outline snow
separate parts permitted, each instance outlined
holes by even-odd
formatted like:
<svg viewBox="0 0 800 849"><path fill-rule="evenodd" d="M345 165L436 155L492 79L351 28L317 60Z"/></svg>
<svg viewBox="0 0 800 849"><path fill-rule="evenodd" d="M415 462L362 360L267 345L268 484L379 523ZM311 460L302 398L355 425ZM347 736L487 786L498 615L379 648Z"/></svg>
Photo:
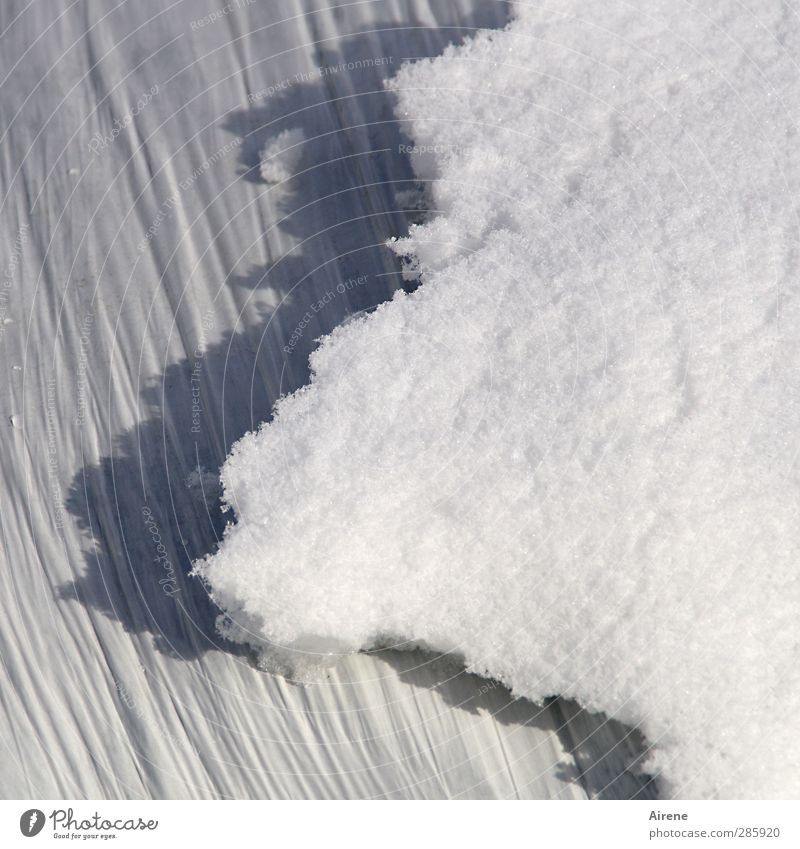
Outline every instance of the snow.
<svg viewBox="0 0 800 849"><path fill-rule="evenodd" d="M268 142L261 152L260 173L266 183L280 183L289 179L293 176L302 158L305 135L301 128L284 130Z"/></svg>
<svg viewBox="0 0 800 849"><path fill-rule="evenodd" d="M351 655L329 670L323 685L304 688L258 670L245 650L214 635L215 610L198 582L186 579L192 560L214 549L224 524L212 483L232 443L268 415L276 396L307 383L306 357L315 337L388 296L397 284L395 260L381 244L404 229L403 205L395 195L414 185L382 79L398 70L403 56L434 56L478 27L503 26L507 6L478 0L284 0L238 5L213 24L190 26L224 6L216 0L166 6L160 0L104 5L8 0L0 5L1 114L0 211L1 260L0 409L5 430L0 445L0 657L4 679L0 709L0 795L6 799L339 798L576 798L654 794L629 768L642 750L629 730L563 702L540 708L413 651ZM259 153L270 138L300 126L308 139L299 175L282 187L260 179ZM282 350L306 311L330 290L337 294L288 357ZM175 570L181 593L164 593L165 565L141 508L147 505ZM108 136L157 85L157 93L112 141L94 153L92 139ZM318 69L383 56L395 63L321 76ZM337 286L365 274L369 283L339 294ZM199 433L195 431L194 374L199 372ZM274 96L249 97L289 80Z"/></svg>
<svg viewBox="0 0 800 849"><path fill-rule="evenodd" d="M654 0L644 8L606 0L545 0L520 6L506 31L484 33L436 58L406 65L392 84L420 180L428 181L433 215L392 244L424 285L331 332L311 357L312 384L279 400L272 420L237 442L221 471L226 500L235 515L218 552L195 565L223 610L222 633L284 663L294 655L301 667L378 646L422 646L462 657L468 668L536 701L557 693L641 728L654 748L652 765L673 797L797 797L800 792L800 519L796 436L800 427L797 266L800 249L795 203L800 191L796 117L800 106L800 22L779 0L695 5Z"/></svg>

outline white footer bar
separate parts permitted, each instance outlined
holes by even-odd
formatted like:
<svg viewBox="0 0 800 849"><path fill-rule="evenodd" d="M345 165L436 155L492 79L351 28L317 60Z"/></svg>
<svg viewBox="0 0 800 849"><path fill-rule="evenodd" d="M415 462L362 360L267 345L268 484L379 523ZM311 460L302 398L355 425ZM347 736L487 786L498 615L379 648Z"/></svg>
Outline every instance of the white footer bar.
<svg viewBox="0 0 800 849"><path fill-rule="evenodd" d="M338 801L316 802L256 801L0 801L0 847L78 844L199 849L206 847L327 847L340 844L352 849L410 849L415 846L469 849L513 842L524 849L542 846L587 849L640 847L771 847L785 849L800 847L800 802L562 802L558 801L522 802L413 801L401 802Z"/></svg>

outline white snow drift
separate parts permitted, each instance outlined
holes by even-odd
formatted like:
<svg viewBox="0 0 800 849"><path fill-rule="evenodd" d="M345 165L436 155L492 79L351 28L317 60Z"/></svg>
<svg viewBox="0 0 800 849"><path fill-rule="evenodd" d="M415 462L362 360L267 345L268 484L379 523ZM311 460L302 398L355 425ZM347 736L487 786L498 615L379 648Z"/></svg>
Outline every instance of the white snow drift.
<svg viewBox="0 0 800 849"><path fill-rule="evenodd" d="M800 74L800 23L779 0L696 5L654 0L642 7L604 0L560 0L521 7L512 26L403 69L396 80L400 116L413 143L436 153L418 160L437 214L395 246L414 259L425 285L329 336L313 357L314 382L278 404L273 422L239 441L222 471L226 499L237 515L219 552L196 567L227 614L223 627L232 639L302 652L355 650L402 638L463 655L468 665L533 699L560 693L644 728L667 791L680 796L796 797L800 792L800 484L796 462L800 429L798 238Z"/></svg>

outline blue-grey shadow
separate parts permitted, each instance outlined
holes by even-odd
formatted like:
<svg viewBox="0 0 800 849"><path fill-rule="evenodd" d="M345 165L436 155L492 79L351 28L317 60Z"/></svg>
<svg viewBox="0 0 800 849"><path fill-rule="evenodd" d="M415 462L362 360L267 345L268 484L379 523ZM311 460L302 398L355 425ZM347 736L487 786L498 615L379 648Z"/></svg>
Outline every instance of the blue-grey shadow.
<svg viewBox="0 0 800 849"><path fill-rule="evenodd" d="M219 639L214 628L218 612L201 583L189 575L193 561L217 549L228 517L222 514L217 473L235 440L270 418L276 400L309 382L308 358L321 337L345 321L385 303L403 283L398 260L385 246L387 238L404 235L415 209L405 212L403 198L417 185L407 154L402 151L403 128L393 115L394 96L385 90L382 82L397 70L403 58L440 55L445 46L482 28L502 26L508 19L507 3L477 3L473 14L460 20L450 5L437 5L440 27L390 23L334 42L320 39L317 50L318 71L267 97L251 93L252 107L229 114L222 126L238 141L239 175L243 182L260 184L259 155L264 145L285 129L301 128L307 136L297 174L281 187L273 216L264 226L278 230L291 249L244 273L232 268L226 282L233 290L272 292L274 308L249 307L247 324L198 352L188 343L185 357L145 386L138 401L144 421L114 437L112 450L96 464L86 464L71 482L65 506L91 542L83 573L58 589L59 597L77 601L121 623L128 633L152 637L157 649L177 658L193 659L210 650L247 653ZM183 300L175 313L175 326L197 327L202 321ZM161 277L164 287L181 286L168 262ZM328 291L336 295L305 322L311 307ZM367 281L339 292L340 285L361 276ZM157 257L162 255L156 234L150 248ZM275 81L263 79L266 90Z"/></svg>

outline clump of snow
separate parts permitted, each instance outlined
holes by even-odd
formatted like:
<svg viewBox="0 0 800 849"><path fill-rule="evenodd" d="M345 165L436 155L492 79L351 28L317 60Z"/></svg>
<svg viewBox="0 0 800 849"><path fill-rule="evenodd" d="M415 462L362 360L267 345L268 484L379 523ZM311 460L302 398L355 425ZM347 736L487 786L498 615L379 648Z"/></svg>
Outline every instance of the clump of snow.
<svg viewBox="0 0 800 849"><path fill-rule="evenodd" d="M219 499L221 492L219 476L212 472L205 470L200 464L185 477L185 485L197 499L209 506L215 504Z"/></svg>
<svg viewBox="0 0 800 849"><path fill-rule="evenodd" d="M410 139L436 149L431 191L437 215L395 244L399 254L415 256L424 285L333 333L312 357L313 383L277 404L274 421L239 441L222 470L225 498L237 516L217 554L196 565L225 612L228 636L265 649L330 655L403 638L464 657L471 670L497 678L532 700L561 693L644 729L666 792L683 797L797 797L800 793L800 371L798 261L800 23L780 0L727 0L695 6L663 0L640 6L607 0L545 0L522 7L506 32L481 34L438 59L406 66L393 84Z"/></svg>
<svg viewBox="0 0 800 849"><path fill-rule="evenodd" d="M268 142L260 153L260 172L262 179L269 183L279 183L289 179L295 174L303 155L303 146L306 139L303 130L298 128L283 131Z"/></svg>

